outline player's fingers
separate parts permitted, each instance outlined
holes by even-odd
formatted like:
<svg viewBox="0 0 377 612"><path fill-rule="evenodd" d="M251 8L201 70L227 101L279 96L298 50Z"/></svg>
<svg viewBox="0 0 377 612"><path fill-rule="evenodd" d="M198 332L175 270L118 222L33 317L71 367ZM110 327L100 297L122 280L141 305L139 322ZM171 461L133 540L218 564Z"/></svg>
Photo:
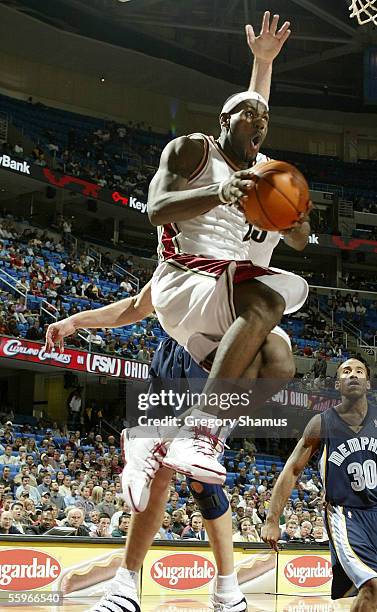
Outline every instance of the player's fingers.
<svg viewBox="0 0 377 612"><path fill-rule="evenodd" d="M291 34L291 30L287 30L279 39L281 45L284 45L287 40Z"/></svg>
<svg viewBox="0 0 377 612"><path fill-rule="evenodd" d="M245 26L246 35L248 44L250 47L254 44L255 40L255 33L253 28L252 25L249 24Z"/></svg>
<svg viewBox="0 0 377 612"><path fill-rule="evenodd" d="M260 34L268 33L269 31L270 12L269 11L265 11L263 18L262 23Z"/></svg>
<svg viewBox="0 0 377 612"><path fill-rule="evenodd" d="M53 348L53 330L49 328L48 328L46 333L45 344L45 350Z"/></svg>
<svg viewBox="0 0 377 612"><path fill-rule="evenodd" d="M64 353L64 339L61 339L59 343L59 349L61 353Z"/></svg>
<svg viewBox="0 0 377 612"><path fill-rule="evenodd" d="M279 22L279 16L278 14L274 14L269 28L270 34L275 35L277 30L278 20Z"/></svg>
<svg viewBox="0 0 377 612"><path fill-rule="evenodd" d="M288 30L290 26L290 22L289 21L285 21L278 31L276 32L276 36L277 38L281 38Z"/></svg>
<svg viewBox="0 0 377 612"><path fill-rule="evenodd" d="M244 195L243 191L242 191L239 189L234 187L231 191L231 195L237 200L241 199Z"/></svg>
<svg viewBox="0 0 377 612"><path fill-rule="evenodd" d="M254 183L252 180L239 179L238 178L234 184L236 187L241 188L249 189L253 187Z"/></svg>
<svg viewBox="0 0 377 612"><path fill-rule="evenodd" d="M253 169L249 168L251 169L242 170L238 171L233 175L235 179L244 179L251 178L253 175Z"/></svg>

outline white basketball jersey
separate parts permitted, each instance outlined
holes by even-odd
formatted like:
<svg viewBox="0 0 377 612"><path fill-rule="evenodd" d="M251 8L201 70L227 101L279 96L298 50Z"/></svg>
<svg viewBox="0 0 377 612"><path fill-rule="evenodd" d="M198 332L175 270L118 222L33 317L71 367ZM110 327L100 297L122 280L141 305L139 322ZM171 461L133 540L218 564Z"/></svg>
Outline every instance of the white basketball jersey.
<svg viewBox="0 0 377 612"><path fill-rule="evenodd" d="M261 230L248 224L243 213L235 206L221 204L203 214L188 220L166 225L159 229L159 253L163 260L180 253L184 253L219 260L250 260L256 265L268 267L271 259L272 253L280 239L280 233ZM239 170L225 154L213 138L202 134L193 134L189 137L204 140L205 150L203 157L198 167L190 177L187 188L189 190L221 182L225 179L230 178L235 171ZM269 160L265 155L258 153L256 163Z"/></svg>

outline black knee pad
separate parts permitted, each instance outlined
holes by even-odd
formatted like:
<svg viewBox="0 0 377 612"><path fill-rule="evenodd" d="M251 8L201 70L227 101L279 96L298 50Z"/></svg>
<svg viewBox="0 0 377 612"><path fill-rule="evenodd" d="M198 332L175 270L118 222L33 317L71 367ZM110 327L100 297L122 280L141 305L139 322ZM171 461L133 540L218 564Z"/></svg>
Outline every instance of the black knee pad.
<svg viewBox="0 0 377 612"><path fill-rule="evenodd" d="M191 492L204 518L208 520L212 520L220 517L225 514L229 507L229 502L224 492L223 488L219 485L204 483L188 478L187 481Z"/></svg>

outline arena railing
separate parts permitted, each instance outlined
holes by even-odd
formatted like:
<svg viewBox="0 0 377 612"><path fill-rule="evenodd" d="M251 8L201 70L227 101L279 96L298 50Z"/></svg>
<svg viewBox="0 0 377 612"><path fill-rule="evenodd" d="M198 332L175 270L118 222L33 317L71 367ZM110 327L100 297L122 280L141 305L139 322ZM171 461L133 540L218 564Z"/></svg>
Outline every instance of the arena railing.
<svg viewBox="0 0 377 612"><path fill-rule="evenodd" d="M47 300L43 299L40 303L40 315L43 312L48 315L52 319L51 323L56 322L59 317L59 312L55 305L51 304ZM91 352L91 344L90 340L88 340L86 336L81 333L85 332L89 335L90 333L88 329L82 328L77 333L78 337L80 338L89 345L89 352ZM48 305L49 308L47 308L43 305ZM55 312L53 314L50 309L51 309Z"/></svg>
<svg viewBox="0 0 377 612"><path fill-rule="evenodd" d="M115 262L112 267L113 272L118 275L128 279L130 283L136 290L138 292L140 287L140 283L139 278Z"/></svg>
<svg viewBox="0 0 377 612"><path fill-rule="evenodd" d="M25 304L27 307L28 292L26 286L22 285L22 283L3 269L0 269L0 281L4 283L7 286L13 291L25 299ZM19 287L21 287L24 291L23 293Z"/></svg>

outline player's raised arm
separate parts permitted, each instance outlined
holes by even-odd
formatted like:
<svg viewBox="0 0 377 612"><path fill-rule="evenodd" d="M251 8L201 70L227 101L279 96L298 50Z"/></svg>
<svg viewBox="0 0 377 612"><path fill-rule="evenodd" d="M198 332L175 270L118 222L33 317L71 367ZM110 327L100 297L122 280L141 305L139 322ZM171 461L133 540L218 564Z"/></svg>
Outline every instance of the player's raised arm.
<svg viewBox="0 0 377 612"><path fill-rule="evenodd" d="M250 172L244 171L236 172L230 180L223 183L216 183L193 189L187 189L190 177L200 165L205 155L205 142L203 138L193 138L182 136L170 142L165 148L161 156L159 168L150 184L148 196L148 214L152 225L162 225L191 219L200 215L223 203L231 203L244 195L252 183L248 179Z"/></svg>
<svg viewBox="0 0 377 612"><path fill-rule="evenodd" d="M270 501L266 522L262 530L262 539L277 551L277 543L280 537L279 520L284 508L300 474L303 470L314 453L319 449L320 443L321 419L320 415L317 415L310 420L302 436L288 460L274 487Z"/></svg>
<svg viewBox="0 0 377 612"><path fill-rule="evenodd" d="M249 86L249 90L258 92L268 101L269 101L273 61L277 56L291 33L289 21L285 21L282 26L278 29L279 19L279 15L273 15L272 20L269 11L265 11L263 18L259 36L255 35L253 27L249 24L245 26L247 41L248 45L252 52L254 57L253 69Z"/></svg>
<svg viewBox="0 0 377 612"><path fill-rule="evenodd" d="M118 302L94 310L81 312L55 323L49 325L46 334L45 346L46 350L52 350L56 344L60 349L64 349L64 338L74 334L77 329L84 328L114 328L132 324L144 318L153 312L153 306L151 300L151 280L142 289L138 295L121 300Z"/></svg>

